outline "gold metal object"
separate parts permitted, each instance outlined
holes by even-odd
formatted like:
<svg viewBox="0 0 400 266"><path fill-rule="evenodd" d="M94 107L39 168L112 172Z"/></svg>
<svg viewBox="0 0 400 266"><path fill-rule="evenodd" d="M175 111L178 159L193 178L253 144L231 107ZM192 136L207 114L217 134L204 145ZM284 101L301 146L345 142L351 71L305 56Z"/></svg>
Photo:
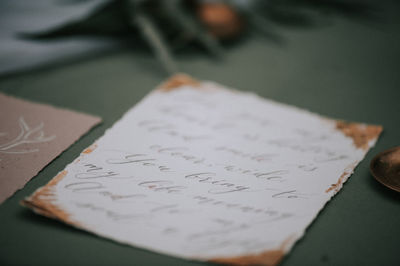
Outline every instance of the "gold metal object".
<svg viewBox="0 0 400 266"><path fill-rule="evenodd" d="M395 147L377 154L372 160L370 164L370 170L375 179L385 186L398 192L400 192L400 145L399 147Z"/></svg>

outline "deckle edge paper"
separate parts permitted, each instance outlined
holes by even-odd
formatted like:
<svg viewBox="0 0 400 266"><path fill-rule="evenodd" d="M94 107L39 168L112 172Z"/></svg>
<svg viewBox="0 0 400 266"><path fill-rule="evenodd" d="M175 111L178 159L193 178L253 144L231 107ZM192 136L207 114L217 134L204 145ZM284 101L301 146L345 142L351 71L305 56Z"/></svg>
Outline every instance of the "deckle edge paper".
<svg viewBox="0 0 400 266"><path fill-rule="evenodd" d="M67 212L56 205L53 190L54 186L66 176L66 170L63 170L46 185L36 190L32 195L21 202L22 205L32 209L36 213L55 219L62 221L79 229L86 229L90 232L113 240L125 244L129 244L109 236L100 234L91 230L73 219ZM323 208L323 206L310 222L303 232L297 235L294 235L283 241L278 249L267 250L253 254L247 254L242 256L224 257L218 257L206 260L214 263L238 265L277 265L299 239L304 235L305 231L314 220ZM382 126L372 125L368 125L324 118L328 121L336 123L336 129L348 138L352 139L354 147L364 151L364 156L369 149L373 147L382 130ZM166 81L149 94L155 91L159 91L167 93L180 87L185 85L189 85L195 88L202 89L202 83L184 74L177 74ZM342 175L338 176L337 182L326 188L325 194L329 192L332 198L342 187L354 170L357 165L362 159L362 158L344 169ZM76 160L90 153L97 148L96 142L84 150ZM186 259L201 260L205 259L194 257L190 258L182 256L181 257ZM150 250L168 255L172 255L155 249ZM136 247L148 249L149 248L138 246Z"/></svg>

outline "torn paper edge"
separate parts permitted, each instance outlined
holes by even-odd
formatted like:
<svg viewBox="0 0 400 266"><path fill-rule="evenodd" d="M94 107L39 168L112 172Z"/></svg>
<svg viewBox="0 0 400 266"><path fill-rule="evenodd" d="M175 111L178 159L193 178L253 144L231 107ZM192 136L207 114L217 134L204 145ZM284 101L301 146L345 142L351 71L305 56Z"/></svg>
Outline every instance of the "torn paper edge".
<svg viewBox="0 0 400 266"><path fill-rule="evenodd" d="M48 184L42 187L37 190L29 197L21 201L22 205L32 209L36 213L43 215L50 218L56 219L75 226L80 226L76 221L71 220L70 216L67 212L63 210L53 203L56 200L54 192L54 187L68 174L67 170L63 170L56 175Z"/></svg>

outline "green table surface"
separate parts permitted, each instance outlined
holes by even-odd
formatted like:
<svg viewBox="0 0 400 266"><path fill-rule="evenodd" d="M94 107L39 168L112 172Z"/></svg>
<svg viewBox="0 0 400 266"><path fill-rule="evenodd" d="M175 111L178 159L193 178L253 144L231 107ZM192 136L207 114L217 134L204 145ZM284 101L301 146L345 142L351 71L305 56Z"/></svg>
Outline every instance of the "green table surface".
<svg viewBox="0 0 400 266"><path fill-rule="evenodd" d="M245 91L253 91L264 97L301 107L330 117L381 125L385 129L376 145L367 155L341 190L325 207L307 230L305 235L284 258L281 265L400 265L400 194L386 188L374 180L369 171L369 163L375 153L400 144L400 15L400 5L391 0L381 6L379 19L356 21L343 17L325 20L307 28L278 28L278 32L285 38L283 44L276 44L260 37L251 37L228 48L224 60L216 61L209 57L196 54L181 55L177 57L181 70L199 79L211 80ZM167 77L162 68L150 53L138 52L125 49L83 60L0 78L0 91L26 99L102 116L104 122L83 137L47 166L22 189L0 206L0 265L199 265L204 263L179 259L116 243L35 214L19 204L20 200L45 184L100 136L131 107Z"/></svg>

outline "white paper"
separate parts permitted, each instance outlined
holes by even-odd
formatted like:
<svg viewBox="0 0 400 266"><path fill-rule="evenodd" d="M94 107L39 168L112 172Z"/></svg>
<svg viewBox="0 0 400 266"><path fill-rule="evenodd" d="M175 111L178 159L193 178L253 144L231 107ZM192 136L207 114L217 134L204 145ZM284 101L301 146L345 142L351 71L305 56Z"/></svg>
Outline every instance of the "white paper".
<svg viewBox="0 0 400 266"><path fill-rule="evenodd" d="M340 188L358 162L362 159L369 148L356 148L353 140L338 130L335 122L304 110L263 99L253 94L233 91L212 83L202 83L201 87L184 86L168 92L154 91L129 111L91 147L65 169L63 178L53 185L50 195L42 195L41 200L49 202L68 215L60 218L75 226L116 241L162 253L188 259L211 260L261 254L267 251L281 250L285 254L301 236L325 204ZM368 142L368 147L374 143L376 137Z"/></svg>

